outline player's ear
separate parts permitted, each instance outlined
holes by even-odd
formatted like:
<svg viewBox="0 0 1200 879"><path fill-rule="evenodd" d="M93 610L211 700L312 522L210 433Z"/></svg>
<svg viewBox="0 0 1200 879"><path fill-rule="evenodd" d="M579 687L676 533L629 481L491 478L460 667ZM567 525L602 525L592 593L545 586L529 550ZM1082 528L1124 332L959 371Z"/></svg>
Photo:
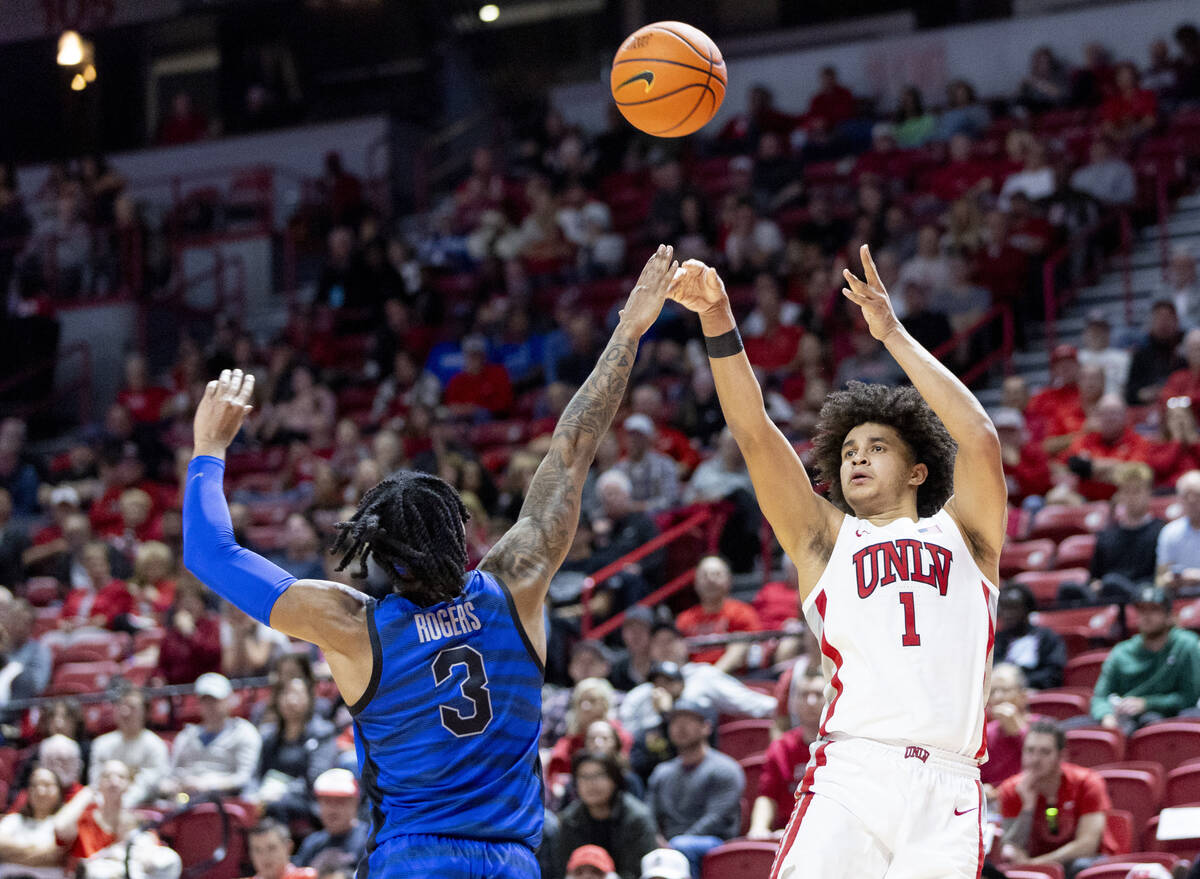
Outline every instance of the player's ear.
<svg viewBox="0 0 1200 879"><path fill-rule="evenodd" d="M928 477L928 467L923 463L917 463L912 466L910 474L909 484L913 486L919 486L925 482Z"/></svg>

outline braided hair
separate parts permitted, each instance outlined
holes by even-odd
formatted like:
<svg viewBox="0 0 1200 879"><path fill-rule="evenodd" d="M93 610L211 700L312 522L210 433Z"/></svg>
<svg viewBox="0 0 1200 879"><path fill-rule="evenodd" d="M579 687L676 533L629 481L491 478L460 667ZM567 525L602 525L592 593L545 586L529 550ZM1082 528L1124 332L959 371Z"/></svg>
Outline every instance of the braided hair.
<svg viewBox="0 0 1200 879"><path fill-rule="evenodd" d="M454 488L440 478L426 473L402 470L381 481L363 496L353 518L335 525L337 534L330 552L344 554L336 570L341 571L357 558L359 565L353 576L364 579L367 575L367 558L373 556L389 577L395 591L420 606L426 607L456 598L461 594L468 558L463 524L469 519L469 513Z"/></svg>

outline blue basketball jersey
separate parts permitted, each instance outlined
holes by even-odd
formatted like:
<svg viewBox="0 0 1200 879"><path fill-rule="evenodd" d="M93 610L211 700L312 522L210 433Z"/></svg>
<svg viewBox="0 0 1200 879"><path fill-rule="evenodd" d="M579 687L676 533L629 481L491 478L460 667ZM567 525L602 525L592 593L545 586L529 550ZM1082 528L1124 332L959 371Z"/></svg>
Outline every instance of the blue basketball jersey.
<svg viewBox="0 0 1200 879"><path fill-rule="evenodd" d="M365 694L352 708L360 777L372 806L372 826L367 848L370 867L375 867L371 853L396 836L422 834L539 846L543 821L543 795L538 748L540 734L543 667L527 637L506 586L491 574L473 570L465 575L464 591L456 600L422 608L396 593L368 605L368 625L374 657L374 672Z"/></svg>

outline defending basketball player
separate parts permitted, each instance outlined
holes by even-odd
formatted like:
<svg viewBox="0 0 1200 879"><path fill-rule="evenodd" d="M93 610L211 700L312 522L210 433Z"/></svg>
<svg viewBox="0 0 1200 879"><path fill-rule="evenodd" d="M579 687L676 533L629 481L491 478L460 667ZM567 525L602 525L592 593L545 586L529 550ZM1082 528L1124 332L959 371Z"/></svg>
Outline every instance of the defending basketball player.
<svg viewBox="0 0 1200 879"><path fill-rule="evenodd" d="M534 853L542 833L543 811L538 749L542 681L546 647L543 608L549 582L565 556L577 526L583 484L600 439L606 433L623 396L642 335L657 319L675 268L672 248L661 246L646 265L597 364L559 419L546 455L533 478L518 520L473 571L466 572L465 507L453 487L432 475L401 470L365 493L352 520L339 524L333 551L343 553L339 570L357 559L357 576L365 578L370 557L390 581L391 592L377 599L336 581L300 580L236 543L223 490L224 454L250 408L254 379L234 369L209 384L194 420L195 447L187 478L184 506L184 564L217 593L270 627L320 646L354 719L355 741L363 787L371 800L372 828L358 877L410 877L526 879L539 872Z"/></svg>
<svg viewBox="0 0 1200 879"><path fill-rule="evenodd" d="M844 295L860 307L868 326L908 375L912 389L856 384L828 396L813 451L830 499L815 494L795 450L766 415L762 395L742 346L723 285L716 271L690 259L677 273L667 295L699 314L722 408L749 467L760 505L798 571L802 609L819 642L828 685L819 736L771 874L773 879L977 877L982 867L983 796L977 767L986 757L984 720L1007 497L997 435L985 411L964 385L904 331L865 245L861 252L865 281L847 271Z"/></svg>

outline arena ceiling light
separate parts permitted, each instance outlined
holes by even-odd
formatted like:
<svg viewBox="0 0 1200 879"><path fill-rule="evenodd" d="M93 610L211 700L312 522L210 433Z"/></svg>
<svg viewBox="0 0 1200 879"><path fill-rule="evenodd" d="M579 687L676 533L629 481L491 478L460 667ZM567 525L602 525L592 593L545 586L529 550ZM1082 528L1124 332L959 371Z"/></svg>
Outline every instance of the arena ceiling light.
<svg viewBox="0 0 1200 879"><path fill-rule="evenodd" d="M508 27L532 24L599 12L605 8L605 0L533 0L533 2L505 3L502 16L497 4L487 4L479 8L476 12L456 14L453 18L453 26L458 33L476 32L484 28ZM485 11L492 18L485 19Z"/></svg>

